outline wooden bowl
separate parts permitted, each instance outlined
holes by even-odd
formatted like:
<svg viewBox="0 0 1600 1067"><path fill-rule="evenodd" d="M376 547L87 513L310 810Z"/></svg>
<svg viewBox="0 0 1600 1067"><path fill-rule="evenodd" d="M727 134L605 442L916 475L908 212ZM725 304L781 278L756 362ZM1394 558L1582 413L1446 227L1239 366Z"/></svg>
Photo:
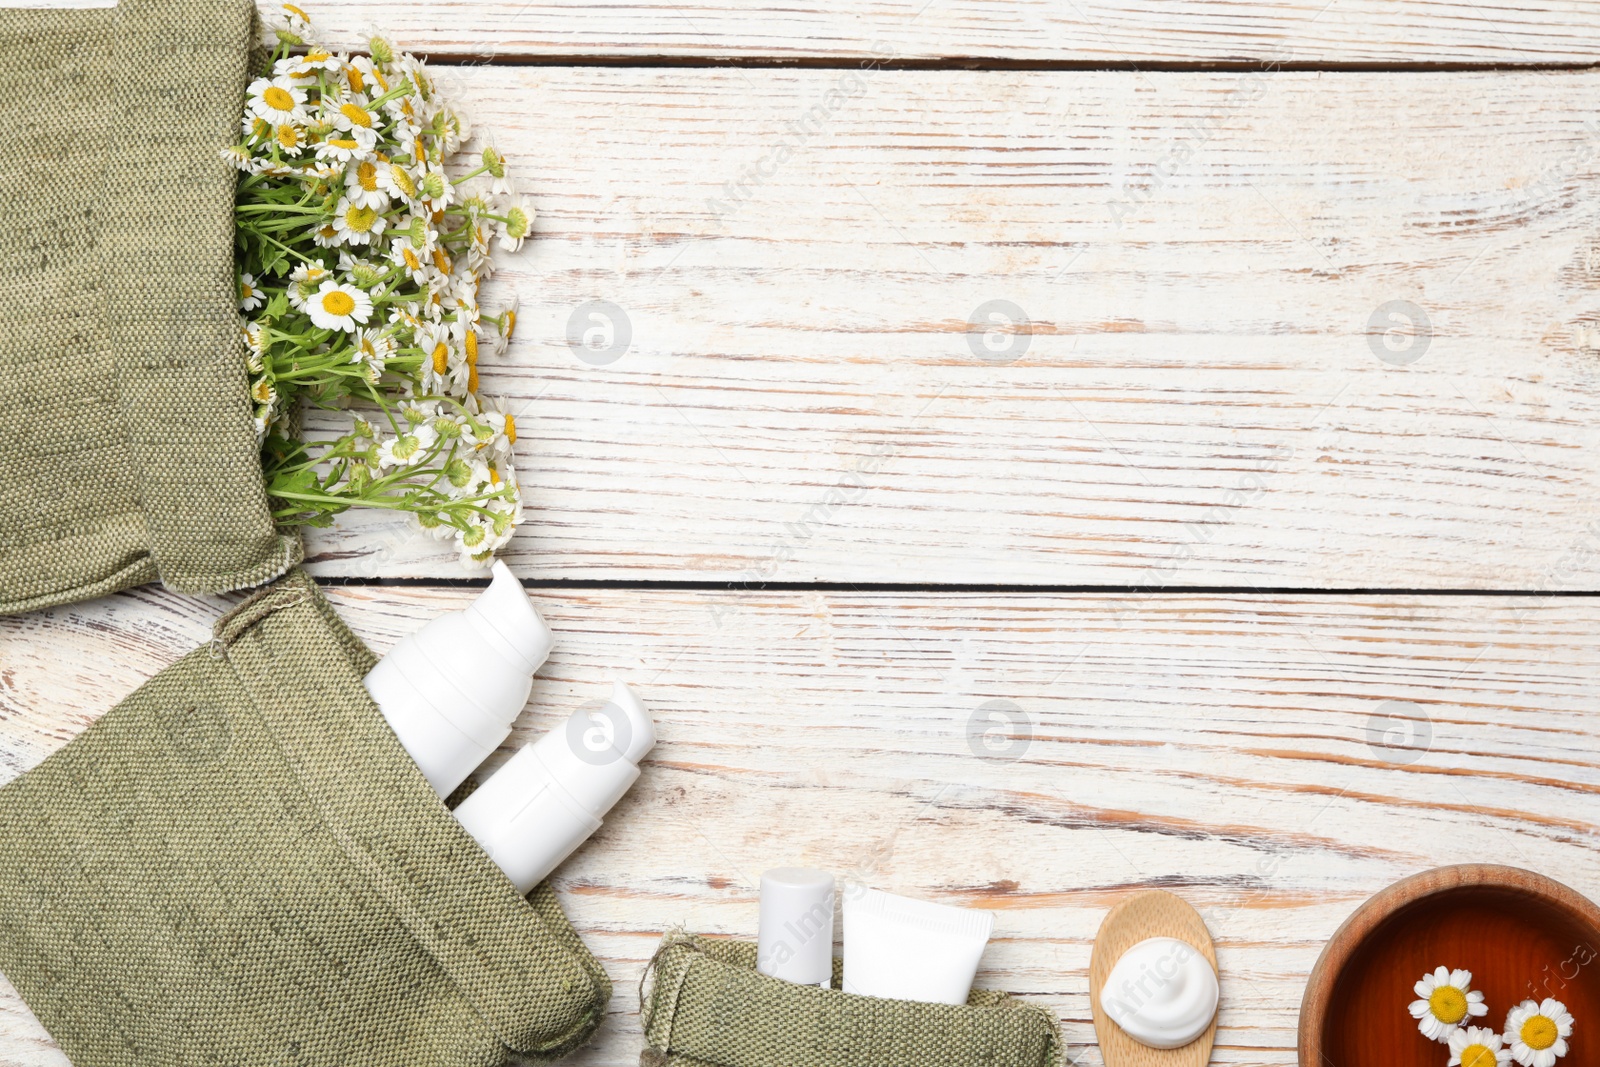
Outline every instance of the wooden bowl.
<svg viewBox="0 0 1600 1067"><path fill-rule="evenodd" d="M1508 1011L1523 1000L1554 996L1566 1005L1576 1020L1568 1054L1559 1067L1600 1067L1600 907L1565 885L1527 870L1489 864L1466 864L1430 870L1395 883L1367 900L1336 930L1313 969L1301 1006L1298 1046L1299 1067L1444 1067L1449 1057L1447 1046L1424 1038L1408 1010L1416 981L1439 965L1472 971L1472 987L1484 991L1489 1012L1474 1022L1500 1031Z"/></svg>

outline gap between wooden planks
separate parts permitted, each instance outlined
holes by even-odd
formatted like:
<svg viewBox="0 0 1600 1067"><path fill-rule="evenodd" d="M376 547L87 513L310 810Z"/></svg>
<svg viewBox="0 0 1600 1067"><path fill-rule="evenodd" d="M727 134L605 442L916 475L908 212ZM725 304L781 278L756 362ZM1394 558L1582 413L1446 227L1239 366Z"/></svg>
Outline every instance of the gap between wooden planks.
<svg viewBox="0 0 1600 1067"><path fill-rule="evenodd" d="M563 579L1047 584L1136 587L1586 589L1600 582L1600 254L1600 128L1592 114L1600 73L1369 74L461 68L444 71L521 174L541 214L536 236L485 297L523 299L519 338L505 363L483 367L483 385L519 415L518 463L529 519L506 556L524 578ZM463 574L443 544L418 538L404 519L355 515L309 541L317 574L441 577Z"/></svg>
<svg viewBox="0 0 1600 1067"><path fill-rule="evenodd" d="M1600 7L1591 2L1465 3L1434 0L1307 0L1258 3L1241 0L1127 0L1056 3L1045 0L813 0L805 4L687 5L670 0L617 4L528 3L523 0L451 0L397 5L376 0L345 0L310 7L314 20L342 47L358 47L374 25L413 50L501 60L615 57L640 62L672 58L773 60L891 58L1026 62L1139 63L1262 61L1266 62L1423 64L1438 63L1591 63L1600 51Z"/></svg>
<svg viewBox="0 0 1600 1067"><path fill-rule="evenodd" d="M1486 859L1548 871L1590 896L1600 892L1594 802L1600 787L1600 730L1592 711L1600 670L1593 653L1600 603L1592 598L1396 597L1088 596L597 591L541 591L536 600L559 638L510 747L532 738L620 677L637 687L658 720L660 741L634 791L557 878L564 905L618 984L609 1019L596 1044L571 1062L620 1067L638 1062L635 979L664 928L752 936L758 872L788 862L817 865L901 892L997 910L1000 921L980 980L1035 998L1061 1015L1075 1053L1093 1041L1085 982L1091 942L1103 913L1136 886L1169 887L1205 913L1218 945L1225 990L1215 1063L1267 1066L1292 1060L1299 992L1324 939L1362 898L1401 876L1439 864ZM7 778L39 762L134 687L205 639L223 603L145 589L75 607L0 619L0 758ZM471 589L346 587L328 593L343 617L380 652L431 614L465 604ZM12 994L0 998L0 1065L58 1067L65 1062Z"/></svg>

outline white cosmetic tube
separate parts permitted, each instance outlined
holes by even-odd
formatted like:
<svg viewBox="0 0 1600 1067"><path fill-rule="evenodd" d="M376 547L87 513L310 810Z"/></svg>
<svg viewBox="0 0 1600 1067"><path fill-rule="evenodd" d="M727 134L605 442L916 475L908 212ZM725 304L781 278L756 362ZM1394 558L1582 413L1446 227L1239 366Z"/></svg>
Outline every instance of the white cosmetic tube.
<svg viewBox="0 0 1600 1067"><path fill-rule="evenodd" d="M993 928L994 916L988 912L942 905L868 889L846 894L843 906L844 944L843 988L846 992L875 997L956 1005L966 1004L981 956Z"/></svg>
<svg viewBox="0 0 1600 1067"><path fill-rule="evenodd" d="M639 762L655 743L654 726L645 707L627 686L617 681L611 699L597 713L583 707L535 743L524 746L453 810L457 819L524 895L540 882L600 827L604 816L640 776Z"/></svg>
<svg viewBox="0 0 1600 1067"><path fill-rule="evenodd" d="M825 872L806 868L777 868L764 873L761 878L757 969L761 974L799 984L830 988L832 983L835 893L835 879Z"/></svg>

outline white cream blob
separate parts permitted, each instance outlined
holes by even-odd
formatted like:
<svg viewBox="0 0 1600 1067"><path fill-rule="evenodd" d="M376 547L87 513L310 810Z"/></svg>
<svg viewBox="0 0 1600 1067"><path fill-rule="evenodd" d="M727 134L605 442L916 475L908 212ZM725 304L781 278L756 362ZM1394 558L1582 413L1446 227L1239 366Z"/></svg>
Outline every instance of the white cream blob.
<svg viewBox="0 0 1600 1067"><path fill-rule="evenodd" d="M1187 1045L1205 1032L1215 1014L1220 994L1216 973L1204 955L1192 945L1178 939L1159 937L1140 941L1125 952L1114 965L1100 994L1100 1002L1107 1015L1138 1043L1152 1048L1171 1049Z"/></svg>

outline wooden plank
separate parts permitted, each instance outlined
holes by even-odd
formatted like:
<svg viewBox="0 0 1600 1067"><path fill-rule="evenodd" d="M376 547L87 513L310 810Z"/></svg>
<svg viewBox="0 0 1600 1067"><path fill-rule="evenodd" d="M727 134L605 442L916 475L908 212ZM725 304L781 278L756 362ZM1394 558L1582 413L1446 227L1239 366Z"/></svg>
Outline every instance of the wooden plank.
<svg viewBox="0 0 1600 1067"><path fill-rule="evenodd" d="M1478 4L1432 0L1297 0L1262 4L1240 0L1119 0L1115 2L1050 3L1045 0L876 0L817 0L808 4L686 5L663 2L596 5L525 2L521 0L447 0L443 3L394 5L372 0L347 0L310 9L319 26L341 47L357 47L374 25L415 51L484 57L623 58L681 57L770 59L901 60L973 59L1009 62L1148 63L1200 62L1589 64L1600 51L1600 4L1567 0Z"/></svg>
<svg viewBox="0 0 1600 1067"><path fill-rule="evenodd" d="M517 291L524 309L510 364L484 370L485 384L521 415L520 467L530 518L507 557L524 576L562 578L1039 583L1126 586L1595 588L1599 583L1600 267L1593 220L1600 205L1597 73L1194 74L881 71L866 77L836 70L457 69L458 88L521 170L542 214L538 234L485 300ZM386 516L351 519L311 543L319 574L459 575L444 547Z"/></svg>
<svg viewBox="0 0 1600 1067"><path fill-rule="evenodd" d="M1591 895L1600 891L1594 795L1600 791L1600 667L1593 654L1600 604L1589 598L1156 596L1128 601L1098 596L680 592L602 589L541 593L537 602L560 637L514 740L526 741L620 676L638 689L658 718L660 739L641 780L597 837L558 872L557 886L574 921L617 981L611 1016L595 1045L573 1063L632 1067L639 1051L634 982L664 928L753 935L758 872L788 862L821 866L894 891L997 910L999 923L980 980L1033 997L1059 1013L1080 1062L1096 1066L1086 980L1092 938L1105 912L1135 887L1171 888L1206 914L1225 982L1215 1063L1264 1066L1292 1062L1299 992L1324 940L1362 898L1401 876L1439 864L1491 859L1544 871ZM9 775L37 763L135 684L207 637L219 602L141 591L77 607L0 620L0 747ZM352 587L331 592L340 613L380 651L434 612L464 604L471 589ZM15 1067L63 1064L17 1000L0 997L0 1064Z"/></svg>

